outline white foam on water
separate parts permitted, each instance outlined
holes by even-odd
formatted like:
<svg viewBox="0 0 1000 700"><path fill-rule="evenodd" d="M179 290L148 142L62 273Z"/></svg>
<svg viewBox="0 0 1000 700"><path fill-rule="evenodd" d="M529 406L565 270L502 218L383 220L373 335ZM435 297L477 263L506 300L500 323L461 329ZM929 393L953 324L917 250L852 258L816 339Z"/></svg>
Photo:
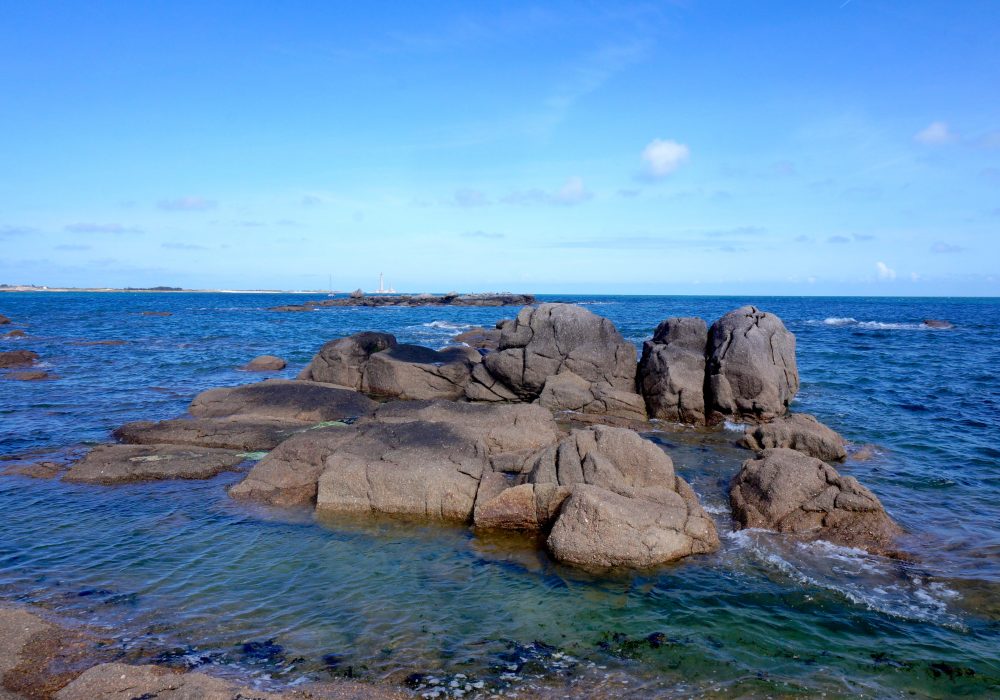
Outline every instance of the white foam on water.
<svg viewBox="0 0 1000 700"><path fill-rule="evenodd" d="M870 330L938 330L924 323L869 321L860 321L852 317L829 317L819 321L814 319L806 321L806 325L822 325L830 327L853 327Z"/></svg>
<svg viewBox="0 0 1000 700"><path fill-rule="evenodd" d="M859 322L851 317L830 317L823 320L823 324L833 326L853 325Z"/></svg>
<svg viewBox="0 0 1000 700"><path fill-rule="evenodd" d="M477 327L472 324L464 324L456 323L440 320L436 320L431 322L420 324L423 327L451 331L462 331L471 329Z"/></svg>
<svg viewBox="0 0 1000 700"><path fill-rule="evenodd" d="M914 573L903 563L869 554L863 550L845 547L819 540L812 542L791 542L781 535L760 529L747 529L723 534L723 538L728 540L737 556L747 556L753 561L804 586L826 590L872 611L903 619L925 621L964 631L966 627L960 618L949 610L949 603L961 595L940 582L926 582L923 577Z"/></svg>
<svg viewBox="0 0 1000 700"><path fill-rule="evenodd" d="M725 420L723 426L725 431L732 432L736 432L743 433L747 426L747 424Z"/></svg>

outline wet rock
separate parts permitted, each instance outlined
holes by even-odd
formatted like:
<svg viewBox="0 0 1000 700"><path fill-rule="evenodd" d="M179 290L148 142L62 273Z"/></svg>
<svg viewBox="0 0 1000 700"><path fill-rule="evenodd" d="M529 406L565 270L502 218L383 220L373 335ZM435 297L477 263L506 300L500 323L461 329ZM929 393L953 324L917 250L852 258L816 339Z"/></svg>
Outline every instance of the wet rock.
<svg viewBox="0 0 1000 700"><path fill-rule="evenodd" d="M784 415L799 386L799 381L795 357L795 339L778 317L751 306L745 306L726 314L710 327L707 354L706 404L709 411L718 417L727 416L741 420L766 421Z"/></svg>
<svg viewBox="0 0 1000 700"><path fill-rule="evenodd" d="M152 700L231 700L243 698L258 700L279 700L282 695L241 687L234 683L195 672L184 673L173 669L153 665L133 666L121 663L107 663L90 668L54 695L56 700L93 700L103 698L112 698Z"/></svg>
<svg viewBox="0 0 1000 700"><path fill-rule="evenodd" d="M329 383L360 390L363 384L364 370L372 354L394 347L398 344L395 337L389 333L369 332L362 332L326 343L313 358L308 366L299 374L298 379Z"/></svg>
<svg viewBox="0 0 1000 700"><path fill-rule="evenodd" d="M888 515L875 495L852 477L841 476L833 467L818 459L790 449L775 448L765 450L758 458L745 461L730 490L730 500L735 521L743 528L763 528L831 541L836 544L863 549L879 554L894 554L891 548L893 540L901 531Z"/></svg>
<svg viewBox="0 0 1000 700"><path fill-rule="evenodd" d="M820 422L812 415L795 413L763 424L746 426L742 442L747 448L758 451L770 448L789 448L813 457L827 461L843 460L847 457L845 440L837 433Z"/></svg>
<svg viewBox="0 0 1000 700"><path fill-rule="evenodd" d="M284 369L287 364L284 359L271 355L263 355L254 358L240 369L247 371L278 371Z"/></svg>
<svg viewBox="0 0 1000 700"><path fill-rule="evenodd" d="M268 451L309 425L296 421L286 421L259 419L222 418L218 419L178 419L155 422L151 421L137 421L125 424L113 432L114 437L124 443L142 445L165 444L184 445L237 450L245 452Z"/></svg>
<svg viewBox="0 0 1000 700"><path fill-rule="evenodd" d="M946 320L938 319L924 319L923 324L931 328L938 329L952 329L955 327L954 324Z"/></svg>
<svg viewBox="0 0 1000 700"><path fill-rule="evenodd" d="M457 343L461 343L476 349L486 351L493 351L499 348L500 330L496 329L488 329L479 327L468 330L453 337L452 340Z"/></svg>
<svg viewBox="0 0 1000 700"><path fill-rule="evenodd" d="M651 340L644 343L638 370L637 383L646 405L650 417L670 421L695 424L704 424L706 419L704 390L706 366L707 326L701 318L670 318L660 323Z"/></svg>
<svg viewBox="0 0 1000 700"><path fill-rule="evenodd" d="M285 421L295 421L313 424L328 421L334 421L370 413L377 406L372 400L355 391L338 386L316 382L289 380L270 380L262 382L229 388L212 389L198 395L188 409L192 415L198 418L236 417Z"/></svg>
<svg viewBox="0 0 1000 700"><path fill-rule="evenodd" d="M9 318L2 314L0 314L0 325L6 325L11 323L11 321Z"/></svg>
<svg viewBox="0 0 1000 700"><path fill-rule="evenodd" d="M172 312L162 311L144 311L139 315L150 317L168 317L173 315Z"/></svg>
<svg viewBox="0 0 1000 700"><path fill-rule="evenodd" d="M119 346L126 345L128 341L112 339L110 340L86 341L76 341L69 344L77 346Z"/></svg>
<svg viewBox="0 0 1000 700"><path fill-rule="evenodd" d="M177 445L101 445L94 448L81 460L70 467L63 479L70 482L110 485L136 482L173 479L207 479L234 468L245 459L235 451Z"/></svg>
<svg viewBox="0 0 1000 700"><path fill-rule="evenodd" d="M26 337L26 334L23 330L17 329L5 333L2 337L9 339L17 339Z"/></svg>
<svg viewBox="0 0 1000 700"><path fill-rule="evenodd" d="M0 368L12 368L29 367L35 364L39 358L38 354L32 351L24 350L17 350L13 351L0 352Z"/></svg>
<svg viewBox="0 0 1000 700"><path fill-rule="evenodd" d="M58 375L52 374L48 372L39 370L28 370L26 371L12 371L3 376L5 379L17 381L38 381L59 379Z"/></svg>
<svg viewBox="0 0 1000 700"><path fill-rule="evenodd" d="M544 402L551 410L579 410L581 402L586 410L620 410L631 416L642 402L631 397L635 392L636 352L634 346L623 339L610 321L576 305L550 303L522 309L514 321L503 324L498 350L487 355L482 361L486 372L475 372L465 395L472 400L504 400L511 395L525 402L541 398L550 377L569 373L591 386L586 392L572 376L557 380L545 395Z"/></svg>

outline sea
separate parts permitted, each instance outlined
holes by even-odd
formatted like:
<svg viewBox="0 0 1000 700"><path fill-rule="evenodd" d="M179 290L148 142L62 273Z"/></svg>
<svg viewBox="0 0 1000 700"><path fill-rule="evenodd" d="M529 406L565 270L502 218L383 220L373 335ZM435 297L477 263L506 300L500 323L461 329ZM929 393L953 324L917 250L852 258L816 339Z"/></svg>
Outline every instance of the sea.
<svg viewBox="0 0 1000 700"><path fill-rule="evenodd" d="M634 296L543 296L539 300L575 302L609 319L638 347L667 316L699 316L709 322L746 303L779 315L796 337L801 386L792 409L813 414L849 439L851 457L837 469L870 487L906 532L900 544L912 559L893 560L822 542L805 543L764 531L732 529L726 487L749 454L736 445L742 426L729 424L707 431L666 424L646 435L668 453L717 523L721 550L646 572L587 573L555 563L526 535L479 535L469 527L381 519L317 520L309 513L235 503L225 490L242 476L230 473L214 479L101 487L14 475L0 476L0 602L40 605L63 619L99 630L124 660L194 668L275 690L341 677L408 688L417 697L999 697L1000 679L1000 300L985 298L881 298ZM401 341L443 348L459 332L514 316L516 308L327 308L301 313L273 313L268 307L302 302L302 295L231 293L51 293L2 293L0 308L28 337L0 340L0 350L33 349L56 379L34 382L0 381L0 465L73 459L127 420L177 418L204 389L258 381L261 377L237 369L256 355L273 354L289 360L281 376L293 378L326 341L365 329L390 331ZM933 329L923 320L946 319L954 328Z"/></svg>

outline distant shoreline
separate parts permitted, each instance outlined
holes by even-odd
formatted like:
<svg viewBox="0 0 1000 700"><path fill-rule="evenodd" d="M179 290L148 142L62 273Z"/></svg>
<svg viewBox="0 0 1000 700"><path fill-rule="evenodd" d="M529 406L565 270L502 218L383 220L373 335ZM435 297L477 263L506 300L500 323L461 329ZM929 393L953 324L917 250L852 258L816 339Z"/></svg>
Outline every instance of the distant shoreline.
<svg viewBox="0 0 1000 700"><path fill-rule="evenodd" d="M77 292L100 293L219 293L242 294L305 294L312 295L323 294L346 295L347 291L303 290L241 289L222 289L142 288L75 288L53 287L9 286L0 288L0 292Z"/></svg>

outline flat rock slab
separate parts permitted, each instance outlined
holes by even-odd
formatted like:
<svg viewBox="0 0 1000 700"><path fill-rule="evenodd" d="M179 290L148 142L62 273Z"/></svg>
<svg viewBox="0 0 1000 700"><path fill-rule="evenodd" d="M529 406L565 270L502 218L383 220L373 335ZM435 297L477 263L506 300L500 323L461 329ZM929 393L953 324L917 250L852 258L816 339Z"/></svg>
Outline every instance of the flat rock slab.
<svg viewBox="0 0 1000 700"><path fill-rule="evenodd" d="M114 437L124 443L138 445L171 444L235 450L246 452L269 451L296 433L307 428L311 424L305 424L295 421L283 421L262 419L222 418L218 419L176 419L156 422L150 421L138 421L125 424L113 432Z"/></svg>
<svg viewBox="0 0 1000 700"><path fill-rule="evenodd" d="M229 682L200 673L185 673L155 665L135 666L119 663L109 663L96 666L88 670L55 694L56 700L93 700L97 699L118 700L150 699L163 700L233 700L237 698L260 700L276 700L287 696L248 689Z"/></svg>
<svg viewBox="0 0 1000 700"><path fill-rule="evenodd" d="M159 445L98 445L80 461L72 465L64 477L64 481L105 485L172 479L206 479L231 470L246 459L237 451L195 447L184 445Z"/></svg>
<svg viewBox="0 0 1000 700"><path fill-rule="evenodd" d="M214 418L238 416L277 420L297 421L312 424L343 419L368 414L377 406L375 402L354 390L330 384L297 380L269 380L262 382L229 388L213 389L199 394L190 405L190 413L197 418Z"/></svg>

